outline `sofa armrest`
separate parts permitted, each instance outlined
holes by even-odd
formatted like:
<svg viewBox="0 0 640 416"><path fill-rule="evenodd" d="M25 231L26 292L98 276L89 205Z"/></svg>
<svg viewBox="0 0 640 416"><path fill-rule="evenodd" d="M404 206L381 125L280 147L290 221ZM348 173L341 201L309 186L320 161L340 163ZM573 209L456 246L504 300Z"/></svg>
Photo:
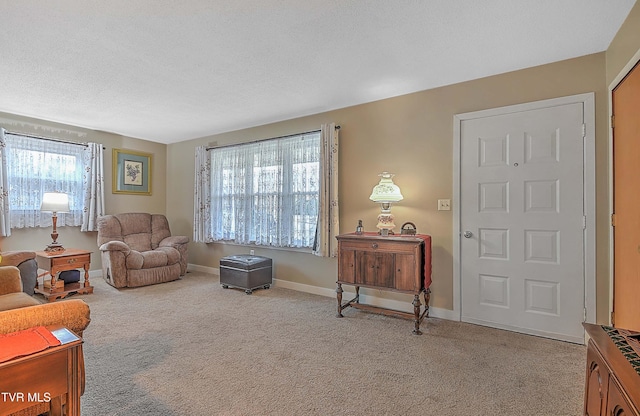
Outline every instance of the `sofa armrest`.
<svg viewBox="0 0 640 416"><path fill-rule="evenodd" d="M88 304L80 299L72 299L2 311L0 311L0 333L4 334L19 331L38 326L63 325L81 337L84 330L90 323L90 310Z"/></svg>
<svg viewBox="0 0 640 416"><path fill-rule="evenodd" d="M159 243L159 247L172 247L179 246L185 244L189 242L189 238L185 236L171 236L165 238Z"/></svg>
<svg viewBox="0 0 640 416"><path fill-rule="evenodd" d="M22 292L23 288L19 269L15 266L0 266L0 295L12 293Z"/></svg>
<svg viewBox="0 0 640 416"><path fill-rule="evenodd" d="M109 241L109 242L102 244L99 249L104 252L107 251L121 251L127 253L131 250L129 246L123 242L119 241Z"/></svg>
<svg viewBox="0 0 640 416"><path fill-rule="evenodd" d="M31 251L7 251L1 253L0 266L17 266L27 260L34 259L36 258L35 252Z"/></svg>

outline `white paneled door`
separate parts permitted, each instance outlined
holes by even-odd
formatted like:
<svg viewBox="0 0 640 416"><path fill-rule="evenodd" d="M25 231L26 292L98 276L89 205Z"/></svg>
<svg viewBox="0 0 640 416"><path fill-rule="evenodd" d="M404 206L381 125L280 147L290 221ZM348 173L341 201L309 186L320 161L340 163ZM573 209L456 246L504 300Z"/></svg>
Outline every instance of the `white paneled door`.
<svg viewBox="0 0 640 416"><path fill-rule="evenodd" d="M584 342L583 322L585 310L585 271L584 148L585 125L583 103L571 103L464 120L460 124L460 261L461 319L467 322L580 343Z"/></svg>

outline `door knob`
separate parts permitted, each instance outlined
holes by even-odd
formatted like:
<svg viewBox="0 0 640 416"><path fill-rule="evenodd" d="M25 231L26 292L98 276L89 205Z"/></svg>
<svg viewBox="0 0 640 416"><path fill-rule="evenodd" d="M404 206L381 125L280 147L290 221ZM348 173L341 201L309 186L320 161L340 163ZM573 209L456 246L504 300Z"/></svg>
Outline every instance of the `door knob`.
<svg viewBox="0 0 640 416"><path fill-rule="evenodd" d="M463 234L464 237L467 238L471 238L473 235L474 234L470 231L465 231Z"/></svg>

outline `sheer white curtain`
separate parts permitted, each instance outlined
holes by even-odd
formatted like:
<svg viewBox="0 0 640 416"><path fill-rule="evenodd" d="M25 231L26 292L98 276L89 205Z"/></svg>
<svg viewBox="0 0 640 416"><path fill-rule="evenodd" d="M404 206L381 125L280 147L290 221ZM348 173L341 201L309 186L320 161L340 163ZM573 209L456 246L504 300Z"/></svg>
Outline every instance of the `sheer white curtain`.
<svg viewBox="0 0 640 416"><path fill-rule="evenodd" d="M252 244L279 247L311 247L315 236L319 182L318 171L320 141L318 132L291 136L249 144L215 149L210 152L211 164L211 210L214 214L211 223L211 236L214 241L224 240L242 244Z"/></svg>
<svg viewBox="0 0 640 416"><path fill-rule="evenodd" d="M338 182L339 140L339 130L333 122L328 124L323 124L321 128L320 184L318 218L317 227L313 251L317 256L332 257L337 256L337 241L335 236L339 234L339 215Z"/></svg>
<svg viewBox="0 0 640 416"><path fill-rule="evenodd" d="M203 146L196 149L194 204L194 241L200 242L229 241L237 243L284 247L312 248L315 254L322 256L334 256L338 253L335 238L339 231L338 188L338 133L334 123L322 125L322 130L241 145L216 148L208 151Z"/></svg>
<svg viewBox="0 0 640 416"><path fill-rule="evenodd" d="M97 231L97 218L105 213L104 198L104 152L102 144L94 143L88 143L84 150L82 159L84 167L83 184L83 203L81 231Z"/></svg>
<svg viewBox="0 0 640 416"><path fill-rule="evenodd" d="M90 143L86 145L31 137L12 133L4 132L6 156L6 169L8 186L4 196L8 196L9 214L9 223L11 228L47 227L52 226L51 213L40 212L42 196L44 192L63 192L69 195L70 213L58 213L57 226L81 226L81 231L92 231L96 230L98 216L104 214L104 164L103 145L96 143Z"/></svg>
<svg viewBox="0 0 640 416"><path fill-rule="evenodd" d="M8 192L9 188L7 173L7 153L5 137L5 130L0 127L0 236L11 236L10 218L9 209L10 209Z"/></svg>
<svg viewBox="0 0 640 416"><path fill-rule="evenodd" d="M46 227L52 226L51 213L40 212L41 199L44 192L63 192L69 194L70 213L58 213L57 226L80 226L82 222L82 200L83 194L82 185L83 181L82 146L61 142L31 138L10 133L5 133L8 151L7 153L10 207L11 216L10 221L12 228Z"/></svg>
<svg viewBox="0 0 640 416"><path fill-rule="evenodd" d="M200 242L209 243L213 241L211 237L211 207L210 203L211 195L211 167L209 155L205 146L197 146L195 153L195 173L194 196L194 231L193 238L194 242Z"/></svg>

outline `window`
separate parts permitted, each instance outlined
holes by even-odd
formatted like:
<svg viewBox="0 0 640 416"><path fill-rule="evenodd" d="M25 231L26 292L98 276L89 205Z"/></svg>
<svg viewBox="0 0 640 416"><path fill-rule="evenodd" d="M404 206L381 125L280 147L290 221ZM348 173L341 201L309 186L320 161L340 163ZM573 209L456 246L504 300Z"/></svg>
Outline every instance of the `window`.
<svg viewBox="0 0 640 416"><path fill-rule="evenodd" d="M210 149L209 154L211 167L210 190L210 229L212 241L229 241L241 244L250 244L285 247L313 248L316 232L320 186L320 131L240 145Z"/></svg>
<svg viewBox="0 0 640 416"><path fill-rule="evenodd" d="M7 153L7 169L9 208L12 228L20 228L46 226L51 226L50 213L42 213L40 209L43 192L63 192L69 195L71 213L60 213L58 217L58 225L62 226L66 225L77 226L82 225L83 194L83 152L86 146L5 133Z"/></svg>

